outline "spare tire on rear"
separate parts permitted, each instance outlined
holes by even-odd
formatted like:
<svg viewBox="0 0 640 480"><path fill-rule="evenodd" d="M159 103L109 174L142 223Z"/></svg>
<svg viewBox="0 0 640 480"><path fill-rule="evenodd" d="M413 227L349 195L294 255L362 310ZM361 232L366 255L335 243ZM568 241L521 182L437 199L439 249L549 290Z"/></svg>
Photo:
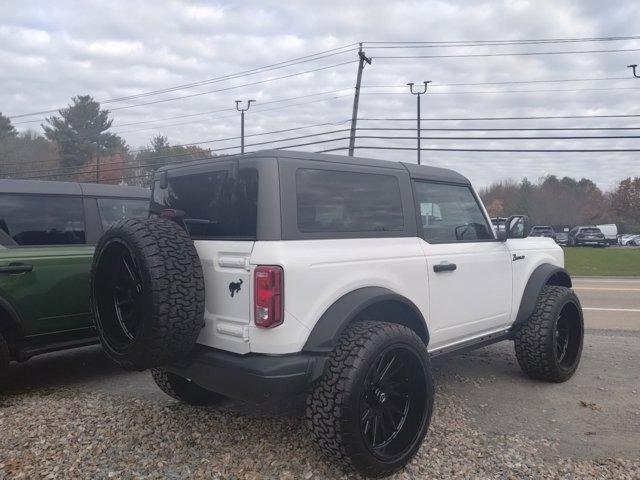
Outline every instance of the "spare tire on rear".
<svg viewBox="0 0 640 480"><path fill-rule="evenodd" d="M186 355L191 351L204 324L204 284L202 268L192 240L186 232L175 222L159 218L123 220L109 229L97 243L92 265L90 284L92 313L101 343L108 356L122 367L134 370L142 370L169 364Z"/></svg>

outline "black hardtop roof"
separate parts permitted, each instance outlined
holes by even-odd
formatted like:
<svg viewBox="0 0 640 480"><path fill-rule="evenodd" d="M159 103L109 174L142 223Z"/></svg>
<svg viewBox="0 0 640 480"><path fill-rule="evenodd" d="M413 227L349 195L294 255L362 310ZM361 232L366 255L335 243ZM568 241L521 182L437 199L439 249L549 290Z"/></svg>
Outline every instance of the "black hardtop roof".
<svg viewBox="0 0 640 480"><path fill-rule="evenodd" d="M49 195L78 195L108 197L145 198L150 198L150 190L145 188L139 187L115 185L52 181L30 180L4 179L0 179L0 193L36 194Z"/></svg>
<svg viewBox="0 0 640 480"><path fill-rule="evenodd" d="M302 160L317 161L349 165L358 165L399 170L406 170L412 178L445 182L471 184L467 178L453 170L426 165L418 165L410 163L360 157L350 157L343 155L339 155L288 150L264 150L242 155L231 155L219 156L208 159L161 167L158 171L167 171L178 170L196 165L204 165L233 160L243 161L248 159L267 158L286 158Z"/></svg>

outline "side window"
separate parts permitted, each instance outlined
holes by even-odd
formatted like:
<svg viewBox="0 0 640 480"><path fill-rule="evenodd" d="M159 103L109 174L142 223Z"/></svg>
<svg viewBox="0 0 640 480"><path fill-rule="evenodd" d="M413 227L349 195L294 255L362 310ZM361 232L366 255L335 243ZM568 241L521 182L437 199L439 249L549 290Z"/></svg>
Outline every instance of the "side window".
<svg viewBox="0 0 640 480"><path fill-rule="evenodd" d="M354 172L312 169L299 169L296 173L297 223L300 232L351 232L355 233L399 231L404 230L404 222L399 183L395 176Z"/></svg>
<svg viewBox="0 0 640 480"><path fill-rule="evenodd" d="M120 220L131 218L147 218L149 211L149 200L116 198L98 198L97 203L104 231Z"/></svg>
<svg viewBox="0 0 640 480"><path fill-rule="evenodd" d="M0 194L0 228L7 234L19 245L60 245L85 244L85 239L84 213L81 197L18 195Z"/></svg>
<svg viewBox="0 0 640 480"><path fill-rule="evenodd" d="M442 184L419 181L414 182L415 195L418 206L425 239L431 243L450 243L454 242L493 239L492 231L479 205L468 186L460 185Z"/></svg>

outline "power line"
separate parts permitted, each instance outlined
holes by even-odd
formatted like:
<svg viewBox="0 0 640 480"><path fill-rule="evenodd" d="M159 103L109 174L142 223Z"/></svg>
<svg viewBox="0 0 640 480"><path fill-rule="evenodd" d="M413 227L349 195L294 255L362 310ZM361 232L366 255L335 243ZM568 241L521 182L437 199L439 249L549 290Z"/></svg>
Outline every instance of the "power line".
<svg viewBox="0 0 640 480"><path fill-rule="evenodd" d="M422 128L423 131L473 131L477 132L494 131L591 131L614 130L640 130L640 126L638 127L564 127L549 127L527 128ZM363 131L415 131L415 128L411 127L360 127L356 130Z"/></svg>
<svg viewBox="0 0 640 480"><path fill-rule="evenodd" d="M259 114L265 112L281 110L302 106L306 106L310 104L331 101L352 96L349 94L347 95L337 95L330 97L287 105L279 107L265 108L253 110L253 115ZM147 130L153 130L166 128L170 127L186 125L194 123L202 122L202 120L194 120L190 121L164 125L154 126L137 129L113 132L117 134L122 134L142 131ZM229 115L206 119L206 121L219 120L229 118L236 118L235 114Z"/></svg>
<svg viewBox="0 0 640 480"><path fill-rule="evenodd" d="M626 135L608 135L604 136L514 136L509 137L503 136L480 137L460 136L436 136L422 137L426 140L461 140L465 141L474 140L524 140L588 140L611 139L639 139L640 135L636 135L630 136ZM396 140L415 140L416 136L372 136L364 135L357 138L362 139L373 139Z"/></svg>
<svg viewBox="0 0 640 480"><path fill-rule="evenodd" d="M560 92L564 93L571 92L596 91L608 91L631 90L640 91L637 87L601 87L603 88L563 89L542 89L520 90L497 90L475 91L459 91L437 92L431 92L427 95L449 95L472 94L499 94L522 93L549 93ZM374 92L362 94L365 95L403 95L403 92Z"/></svg>
<svg viewBox="0 0 640 480"><path fill-rule="evenodd" d="M145 92L138 94L102 100L98 103L109 103L122 101L165 93L178 90L224 81L241 77L278 69L324 58L357 50L356 48L352 48L338 52L335 51L353 47L358 44L352 44L316 53L269 65L222 76L191 83L177 85L163 89ZM10 116L11 119L35 115L39 115L58 112L59 109L53 109L27 113ZM330 52L336 52L329 55L319 56ZM308 59L304 61L298 61L298 60Z"/></svg>
<svg viewBox="0 0 640 480"><path fill-rule="evenodd" d="M636 118L640 117L640 114L593 114L589 115L576 115L554 116L536 116L504 117L456 117L434 118L421 118L421 121L483 121L506 120L527 120L550 119L577 119L600 118ZM365 121L415 121L415 118L361 118L358 120Z"/></svg>
<svg viewBox="0 0 640 480"><path fill-rule="evenodd" d="M101 173L134 169L153 166L157 165L156 160L167 158L173 159L180 156L196 155L193 153L187 154L173 155L165 157L155 157L153 162L135 165L125 166L120 166L116 168L104 169L100 169ZM65 173L63 172L51 173L43 175L36 175L22 176L21 179L38 179L51 178L63 176L87 175L95 173L97 169L92 170L85 170ZM332 139L321 140L290 145L276 148L277 149L284 149L328 143L347 140L349 136ZM218 160L218 157L211 156L211 152L228 150L234 148L240 148L240 145L228 148L216 150L207 150L208 156L195 159L191 158L181 161L175 161L166 164L178 164L195 162L205 160ZM264 142L246 146L258 146L267 143L277 143L275 142ZM294 138L280 140L279 142L292 141Z"/></svg>
<svg viewBox="0 0 640 480"><path fill-rule="evenodd" d="M441 45L445 44L449 45L470 44L511 44L534 43L575 43L598 42L614 41L635 40L640 39L640 36L605 36L601 37L583 37L561 38L529 39L486 40L464 40L442 41L365 41L362 43L373 46L383 44L391 45L408 44L424 44Z"/></svg>
<svg viewBox="0 0 640 480"><path fill-rule="evenodd" d="M421 148L421 150L430 151L448 151L471 152L510 153L604 153L627 152L640 152L640 148L634 149L482 149L460 148L430 148ZM397 147L365 146L359 146L355 148L362 149L389 150L398 150L411 151L415 150L415 147Z"/></svg>
<svg viewBox="0 0 640 480"><path fill-rule="evenodd" d="M268 131L245 135L245 138L256 137L281 133L285 133L323 126L334 126L343 125L350 120L346 120L331 122L326 122L290 128ZM240 136L235 136L231 137L221 138L216 139L199 141L195 142L171 145L166 148L182 148L191 147L208 144L240 139ZM4 163L0 164L0 167L13 166L20 166L41 163L41 161L23 161L25 162ZM150 152L149 148L140 148L142 149L129 150L112 154L110 155L118 155L116 154L129 155L145 152ZM192 155L192 152L176 155L174 156L185 156ZM3 174L7 175L16 174L20 172L12 172ZM48 161L61 161L59 157ZM171 158L172 156L156 157L157 158ZM39 170L42 171L49 171L50 169Z"/></svg>
<svg viewBox="0 0 640 480"><path fill-rule="evenodd" d="M634 48L630 49L612 49L600 50L556 51L534 52L522 52L500 53L465 54L435 55L412 55L390 56L374 56L373 58L377 60L384 59L409 59L432 58L461 58L484 57L526 56L547 55L580 54L606 53L631 52L640 51L640 48Z"/></svg>
<svg viewBox="0 0 640 480"><path fill-rule="evenodd" d="M559 79L524 80L520 81L513 80L511 81L475 82L436 83L435 82L429 88L436 88L454 86L471 86L494 85L527 84L550 83L582 82L595 81L607 81L628 80L632 80L634 79L626 75L625 77L606 77ZM406 85L366 85L361 88L406 88Z"/></svg>
<svg viewBox="0 0 640 480"><path fill-rule="evenodd" d="M356 59L348 61L298 72L277 77L267 79L233 86L219 89L202 92L164 99L157 100L143 103L113 108L109 111L121 110L156 104L163 103L201 96L244 87L257 85L275 81L329 69L355 63Z"/></svg>
<svg viewBox="0 0 640 480"><path fill-rule="evenodd" d="M228 147L214 149L210 148L200 152L195 152L191 151L175 154L153 156L153 163L137 165L133 167L125 167L128 168L136 168L143 166L155 165L158 160L171 159L187 157L206 152L209 153L221 152L240 148L239 144ZM317 133L291 137L249 144L246 146L259 146L309 138L338 133L342 133L350 129L336 129L338 130L326 131ZM25 173L36 173L67 170L71 167L61 167L52 169L50 168L38 170L33 170ZM103 165L110 163L117 163L120 161L112 160L104 160ZM20 172L8 172L3 175L11 175L20 174ZM218 142L221 140L207 141L207 143ZM150 151L146 151L152 155L158 152ZM87 173L96 172L94 170L81 172ZM114 171L101 169L101 172ZM170 146L166 149L176 148L176 146ZM324 141L334 141L332 138ZM240 137L234 137L235 140ZM124 152L120 154L124 155Z"/></svg>

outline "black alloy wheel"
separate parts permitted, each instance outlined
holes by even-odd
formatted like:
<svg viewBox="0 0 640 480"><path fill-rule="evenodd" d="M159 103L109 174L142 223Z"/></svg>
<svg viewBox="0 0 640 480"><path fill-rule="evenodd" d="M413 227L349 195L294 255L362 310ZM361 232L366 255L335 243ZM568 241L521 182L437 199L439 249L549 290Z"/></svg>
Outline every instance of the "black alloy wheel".
<svg viewBox="0 0 640 480"><path fill-rule="evenodd" d="M347 328L329 356L323 375L315 385L307 400L307 421L314 439L324 452L340 462L347 471L356 471L365 477L384 477L404 467L419 450L428 428L433 410L434 386L427 349L424 340L407 326L380 321L356 321Z"/></svg>
<svg viewBox="0 0 640 480"><path fill-rule="evenodd" d="M572 304L565 304L561 310L556 321L555 342L556 361L562 368L571 368L575 362L576 358L582 347L583 327L579 317L575 312L575 306Z"/></svg>
<svg viewBox="0 0 640 480"><path fill-rule="evenodd" d="M373 455L383 461L393 458L408 448L413 442L420 427L424 409L424 399L428 396L421 362L412 350L404 346L394 346L380 353L368 371L364 383L360 403L360 426L362 435L368 448Z"/></svg>
<svg viewBox="0 0 640 480"><path fill-rule="evenodd" d="M141 320L144 310L143 285L138 267L128 246L117 239L112 239L105 247L105 254L110 258L105 260L101 273L104 279L100 288L96 292L96 304L104 310L101 311L112 313L100 316L102 327L111 338L113 347L124 350L134 343L140 331Z"/></svg>

